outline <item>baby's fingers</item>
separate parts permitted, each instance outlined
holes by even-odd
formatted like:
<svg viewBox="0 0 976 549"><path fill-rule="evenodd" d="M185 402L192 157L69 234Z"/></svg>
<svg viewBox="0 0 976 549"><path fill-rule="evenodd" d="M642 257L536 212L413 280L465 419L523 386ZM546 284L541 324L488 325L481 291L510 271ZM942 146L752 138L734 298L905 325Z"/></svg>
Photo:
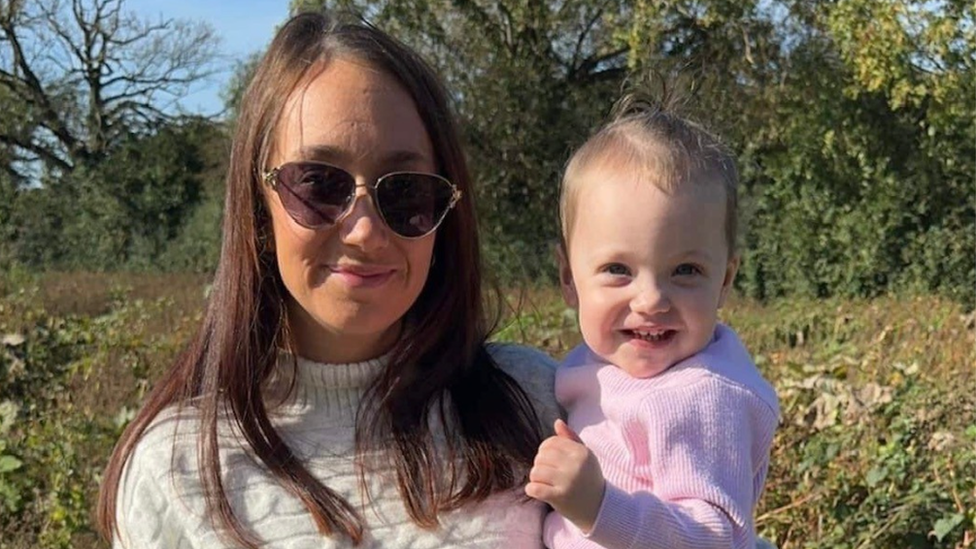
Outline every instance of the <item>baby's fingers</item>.
<svg viewBox="0 0 976 549"><path fill-rule="evenodd" d="M586 454L588 451L585 445L570 439L558 436L551 436L543 441L540 445L538 452L540 454L546 453L552 455L573 455Z"/></svg>
<svg viewBox="0 0 976 549"><path fill-rule="evenodd" d="M540 482L530 482L525 485L525 494L531 498L551 504L555 497L555 489L550 485Z"/></svg>
<svg viewBox="0 0 976 549"><path fill-rule="evenodd" d="M531 468L529 475L529 481L525 488L526 494L531 497L551 504L559 498L565 495L571 482L566 472L558 466L538 463Z"/></svg>
<svg viewBox="0 0 976 549"><path fill-rule="evenodd" d="M553 485L559 482L565 475L557 464L541 463L537 461L535 465L531 469L529 475L529 481L541 483L548 485Z"/></svg>
<svg viewBox="0 0 976 549"><path fill-rule="evenodd" d="M584 444L576 432L566 424L564 420L560 419L556 419L554 425L554 431L557 437L562 438L581 444Z"/></svg>

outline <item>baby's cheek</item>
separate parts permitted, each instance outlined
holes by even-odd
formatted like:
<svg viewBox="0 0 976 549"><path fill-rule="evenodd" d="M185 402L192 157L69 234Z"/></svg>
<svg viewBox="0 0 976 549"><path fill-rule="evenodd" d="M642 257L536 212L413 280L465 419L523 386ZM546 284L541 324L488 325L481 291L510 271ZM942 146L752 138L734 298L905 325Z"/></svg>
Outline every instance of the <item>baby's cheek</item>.
<svg viewBox="0 0 976 549"><path fill-rule="evenodd" d="M592 313L585 316L581 315L580 320L580 326L582 335L584 340L590 348L599 354L605 355L613 352L614 348L615 333L613 320L608 315L600 314L596 311L589 311Z"/></svg>
<svg viewBox="0 0 976 549"><path fill-rule="evenodd" d="M584 338L589 343L588 339L591 335L592 327L592 318L593 316L590 309L586 306L585 302L581 301L577 310L577 319L580 331Z"/></svg>

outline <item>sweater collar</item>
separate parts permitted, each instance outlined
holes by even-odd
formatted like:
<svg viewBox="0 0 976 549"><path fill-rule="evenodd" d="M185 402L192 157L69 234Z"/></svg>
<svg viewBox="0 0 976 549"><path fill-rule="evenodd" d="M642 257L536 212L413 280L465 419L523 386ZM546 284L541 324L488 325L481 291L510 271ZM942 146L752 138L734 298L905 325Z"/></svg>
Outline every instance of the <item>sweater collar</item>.
<svg viewBox="0 0 976 549"><path fill-rule="evenodd" d="M389 362L389 355L384 355L380 357L360 362L346 363L321 363L302 357L283 353L279 357L279 367L289 368L291 360L296 362L296 384L311 389L365 389L382 371Z"/></svg>
<svg viewBox="0 0 976 549"><path fill-rule="evenodd" d="M352 405L356 402L369 385L380 375L389 362L390 356L386 355L365 361L343 364L318 362L283 351L279 353L276 375L270 379L265 395L270 403L316 404L337 405L336 400Z"/></svg>

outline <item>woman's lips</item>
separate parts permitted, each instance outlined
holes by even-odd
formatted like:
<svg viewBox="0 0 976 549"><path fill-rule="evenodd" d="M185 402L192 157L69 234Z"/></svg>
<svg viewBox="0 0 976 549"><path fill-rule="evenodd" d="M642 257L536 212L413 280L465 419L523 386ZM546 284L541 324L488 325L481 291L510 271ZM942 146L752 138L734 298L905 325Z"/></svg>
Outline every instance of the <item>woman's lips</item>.
<svg viewBox="0 0 976 549"><path fill-rule="evenodd" d="M332 274L347 285L354 288L371 288L381 286L391 279L397 270L389 267L358 265L354 266L346 265L330 265L329 269Z"/></svg>

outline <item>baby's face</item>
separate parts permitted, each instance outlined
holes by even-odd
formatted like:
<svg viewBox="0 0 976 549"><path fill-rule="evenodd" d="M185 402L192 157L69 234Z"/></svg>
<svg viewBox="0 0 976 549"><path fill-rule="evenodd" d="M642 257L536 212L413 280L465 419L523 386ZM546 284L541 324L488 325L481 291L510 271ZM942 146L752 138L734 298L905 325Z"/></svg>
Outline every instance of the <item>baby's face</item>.
<svg viewBox="0 0 976 549"><path fill-rule="evenodd" d="M713 337L718 309L723 303L737 268L737 260L729 260L725 229L725 193L720 185L692 185L671 195L648 182L638 181L626 170L601 169L584 173L575 199L576 217L569 236L568 258L560 258L562 289L567 302L577 309L583 338L592 350L636 378L651 377L703 349Z"/></svg>

